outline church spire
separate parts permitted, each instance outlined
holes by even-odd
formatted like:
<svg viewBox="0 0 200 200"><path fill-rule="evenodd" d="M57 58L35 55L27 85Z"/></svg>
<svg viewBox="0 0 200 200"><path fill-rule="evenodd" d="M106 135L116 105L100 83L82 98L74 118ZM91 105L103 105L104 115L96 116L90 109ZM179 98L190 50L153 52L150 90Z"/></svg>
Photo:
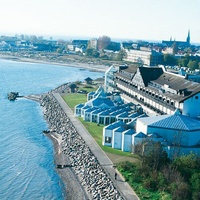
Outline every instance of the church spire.
<svg viewBox="0 0 200 200"><path fill-rule="evenodd" d="M188 35L186 41L188 44L189 46L190 44L190 30L188 30Z"/></svg>

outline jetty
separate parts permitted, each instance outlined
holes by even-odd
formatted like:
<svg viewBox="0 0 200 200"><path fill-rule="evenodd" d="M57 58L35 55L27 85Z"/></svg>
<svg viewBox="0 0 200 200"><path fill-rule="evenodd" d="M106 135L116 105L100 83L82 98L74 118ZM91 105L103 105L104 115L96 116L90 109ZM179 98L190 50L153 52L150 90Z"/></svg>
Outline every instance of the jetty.
<svg viewBox="0 0 200 200"><path fill-rule="evenodd" d="M34 101L39 102L41 101L42 95L38 94L33 94L35 95L24 96L24 98L29 99ZM45 94L44 93L44 95L45 95Z"/></svg>

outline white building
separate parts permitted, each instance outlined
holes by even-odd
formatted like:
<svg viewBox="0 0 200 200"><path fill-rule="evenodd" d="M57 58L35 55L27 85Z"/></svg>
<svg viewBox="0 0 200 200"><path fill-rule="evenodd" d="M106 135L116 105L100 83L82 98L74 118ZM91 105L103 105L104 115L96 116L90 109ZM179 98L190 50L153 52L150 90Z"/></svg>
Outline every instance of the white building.
<svg viewBox="0 0 200 200"><path fill-rule="evenodd" d="M171 115L164 115L151 117L147 117L141 118L137 120L136 128L136 132L140 131L147 135L153 134L157 134L173 145L180 145L186 147L192 147L200 145L200 121L196 119L186 116L179 114L176 111L175 114Z"/></svg>
<svg viewBox="0 0 200 200"><path fill-rule="evenodd" d="M179 75L170 73L166 71L163 67L136 67L133 66L126 69L121 70L115 73L114 72L115 89L117 89L124 95L125 95L134 102L137 101L144 109L147 108L152 110L160 114L173 114L176 109L179 109L183 115L194 117L200 117L200 84L196 82L190 81Z"/></svg>
<svg viewBox="0 0 200 200"><path fill-rule="evenodd" d="M127 50L127 49L125 50L127 55L125 59L123 60L135 63L138 63L149 66L155 66L161 63L162 63L162 54L152 50L139 50L131 49Z"/></svg>
<svg viewBox="0 0 200 200"><path fill-rule="evenodd" d="M136 126L132 128L127 124L127 125L115 123L108 126L104 128L103 135L103 139L102 143L106 146L110 146L113 148L122 149L120 150L125 151L134 152L134 147L137 145L142 143L147 140L151 140L155 142L160 142L163 146L167 152L169 156L173 155L175 151L179 152L179 155L188 154L192 152L200 156L200 121L196 119L187 116L181 115L179 111L175 111L173 115L163 115L151 117L138 117L136 122Z"/></svg>
<svg viewBox="0 0 200 200"><path fill-rule="evenodd" d="M120 126L118 127L117 128L113 130L112 141L112 148L116 149L120 149L121 151L122 145L122 133L127 130L122 126Z"/></svg>
<svg viewBox="0 0 200 200"><path fill-rule="evenodd" d="M132 152L132 135L136 133L135 132L133 129L129 129L125 131L122 133L122 145L121 150L125 152Z"/></svg>

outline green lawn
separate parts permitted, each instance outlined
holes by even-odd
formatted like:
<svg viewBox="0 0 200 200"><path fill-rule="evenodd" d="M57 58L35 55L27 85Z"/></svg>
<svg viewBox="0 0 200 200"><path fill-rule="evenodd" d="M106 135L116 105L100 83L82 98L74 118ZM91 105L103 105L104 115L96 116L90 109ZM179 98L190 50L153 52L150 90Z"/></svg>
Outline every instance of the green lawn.
<svg viewBox="0 0 200 200"><path fill-rule="evenodd" d="M63 98L68 105L73 111L74 109L74 108L77 104L84 103L87 101L87 95L85 94L73 93L69 93L65 95L64 94Z"/></svg>
<svg viewBox="0 0 200 200"><path fill-rule="evenodd" d="M85 103L87 100L87 94L75 93L69 93L65 95L63 95L63 98L68 105L73 111L74 109L74 107L79 104L81 103ZM95 91L97 90L97 86L93 85L89 85L77 84L77 85L79 88L79 90L84 90L88 92Z"/></svg>
<svg viewBox="0 0 200 200"><path fill-rule="evenodd" d="M91 135L102 149L106 152L122 156L134 156L128 152L124 152L120 150L114 149L110 147L104 146L102 144L103 127L105 126L101 125L97 125L96 123L88 122L84 121L80 116L79 119L81 122L85 127Z"/></svg>

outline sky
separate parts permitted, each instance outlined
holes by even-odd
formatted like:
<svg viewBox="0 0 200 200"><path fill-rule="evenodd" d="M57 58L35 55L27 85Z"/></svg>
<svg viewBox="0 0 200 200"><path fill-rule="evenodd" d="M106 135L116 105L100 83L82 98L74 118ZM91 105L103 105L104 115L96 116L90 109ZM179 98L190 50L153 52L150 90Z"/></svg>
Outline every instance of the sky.
<svg viewBox="0 0 200 200"><path fill-rule="evenodd" d="M29 35L50 36L65 37L71 36L78 38L80 37L97 38L104 35L109 36L112 40L116 39L139 40L152 40L159 41L173 39L181 41L185 41L189 30L190 30L191 39L191 43L200 43L200 26L199 22L200 18L200 0L0 0L0 35L13 34L24 34Z"/></svg>

